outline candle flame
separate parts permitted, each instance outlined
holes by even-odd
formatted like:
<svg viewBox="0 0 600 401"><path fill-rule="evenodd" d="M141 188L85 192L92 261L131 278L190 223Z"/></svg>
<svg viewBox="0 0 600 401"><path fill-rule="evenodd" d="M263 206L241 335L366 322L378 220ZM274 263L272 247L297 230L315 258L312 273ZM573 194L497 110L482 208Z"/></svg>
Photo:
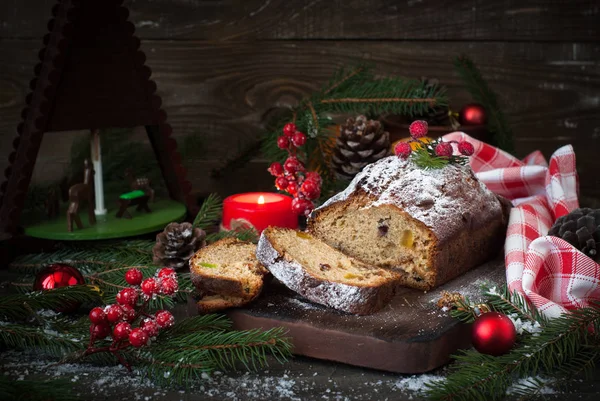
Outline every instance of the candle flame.
<svg viewBox="0 0 600 401"><path fill-rule="evenodd" d="M258 204L263 204L265 203L265 199L263 195L260 195L257 201Z"/></svg>

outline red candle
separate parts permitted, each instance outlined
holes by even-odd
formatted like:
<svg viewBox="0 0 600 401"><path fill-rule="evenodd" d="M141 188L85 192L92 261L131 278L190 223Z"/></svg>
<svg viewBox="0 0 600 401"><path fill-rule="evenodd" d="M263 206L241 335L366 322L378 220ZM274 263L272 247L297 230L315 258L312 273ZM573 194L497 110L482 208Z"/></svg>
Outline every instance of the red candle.
<svg viewBox="0 0 600 401"><path fill-rule="evenodd" d="M292 198L282 194L272 193L253 192L233 195L226 198L223 203L223 216L221 228L225 230L235 230L253 228L260 234L266 227L271 226L297 228L298 224L298 217L291 209Z"/></svg>

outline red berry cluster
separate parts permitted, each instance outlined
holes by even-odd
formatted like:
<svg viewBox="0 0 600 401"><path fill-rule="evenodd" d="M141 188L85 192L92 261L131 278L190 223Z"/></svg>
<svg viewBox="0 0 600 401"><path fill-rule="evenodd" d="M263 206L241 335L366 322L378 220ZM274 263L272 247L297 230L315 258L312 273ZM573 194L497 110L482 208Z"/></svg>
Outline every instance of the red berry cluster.
<svg viewBox="0 0 600 401"><path fill-rule="evenodd" d="M395 146L394 153L404 159L408 158L412 152L412 149L410 143L415 142L423 145L427 144L420 139L427 135L428 131L428 123L423 120L416 120L408 128L412 139L408 142L400 142ZM441 139L435 143L433 149L436 156L441 157L452 157L454 151L451 143L456 143L460 153L465 156L471 156L474 152L474 147L469 141L450 141L446 142Z"/></svg>
<svg viewBox="0 0 600 401"><path fill-rule="evenodd" d="M317 172L307 171L304 165L297 157L297 149L306 143L306 135L298 130L294 123L287 123L283 128L283 135L279 136L277 142L278 147L288 151L288 157L283 165L278 162L272 163L268 169L271 174L276 177L275 184L278 190L285 191L291 194L294 198L292 202L292 210L299 215L307 215L313 210L314 206L313 201L319 198L321 190L322 181L320 176Z"/></svg>
<svg viewBox="0 0 600 401"><path fill-rule="evenodd" d="M151 338L156 337L161 329L168 328L174 324L174 317L169 311L163 310L158 311L153 315L145 312L150 299L159 294L172 296L178 289L178 283L175 270L171 268L166 267L159 270L155 276L144 280L140 270L133 268L128 270L125 275L126 282L132 286L122 289L116 296L117 303L109 305L103 308L95 307L89 312L90 325L90 343L86 352L88 354L105 351L114 353L121 360L117 351L131 346L139 348L147 344ZM97 348L93 347L95 341L107 338L112 335L112 343L109 347ZM131 326L139 321L138 327ZM125 366L129 367L125 362L121 361Z"/></svg>

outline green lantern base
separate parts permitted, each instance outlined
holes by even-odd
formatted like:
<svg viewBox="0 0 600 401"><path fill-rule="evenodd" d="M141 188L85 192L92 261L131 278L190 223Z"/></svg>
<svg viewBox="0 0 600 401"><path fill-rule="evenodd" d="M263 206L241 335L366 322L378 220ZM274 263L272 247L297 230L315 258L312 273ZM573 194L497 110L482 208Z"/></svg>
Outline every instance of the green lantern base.
<svg viewBox="0 0 600 401"><path fill-rule="evenodd" d="M37 238L57 240L96 240L121 238L145 234L162 230L168 223L183 220L186 215L186 209L183 203L168 199L166 200L158 200L148 205L153 212L139 211L133 206L128 209L133 218L116 218L117 208L109 209L106 215L96 216L97 223L90 226L86 207L79 213L84 227L79 230L74 223L73 232L67 231L67 223L66 210L61 210L60 216L50 219L41 212L24 214L21 219L25 234Z"/></svg>

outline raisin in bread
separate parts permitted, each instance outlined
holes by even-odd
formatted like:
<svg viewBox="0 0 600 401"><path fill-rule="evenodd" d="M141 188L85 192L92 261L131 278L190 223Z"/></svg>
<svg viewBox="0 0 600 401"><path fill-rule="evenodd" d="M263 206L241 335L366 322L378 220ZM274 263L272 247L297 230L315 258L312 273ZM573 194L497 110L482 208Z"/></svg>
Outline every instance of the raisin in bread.
<svg viewBox="0 0 600 401"><path fill-rule="evenodd" d="M257 249L257 258L273 275L287 287L314 302L347 312L357 314L371 314L385 306L393 296L398 278L396 273L373 267L345 255L307 233L285 228L270 227L262 232Z"/></svg>
<svg viewBox="0 0 600 401"><path fill-rule="evenodd" d="M206 308L216 310L216 305L220 304L222 309L231 306L238 306L251 301L259 295L263 287L264 277L268 272L257 260L255 254L256 246L250 242L241 241L234 238L225 238L199 250L190 260L190 271L191 281L200 293L205 296L199 302L205 301ZM203 305L199 304L199 309L203 310ZM217 302L220 296L222 301Z"/></svg>
<svg viewBox="0 0 600 401"><path fill-rule="evenodd" d="M415 288L428 290L446 282L498 254L504 242L507 219L503 203L477 179L469 166L450 164L441 169L421 169L411 161L392 156L367 166L352 181L347 189L333 197L311 213L308 223L308 229L313 235L346 254L376 266L406 273L402 278L403 284Z"/></svg>

